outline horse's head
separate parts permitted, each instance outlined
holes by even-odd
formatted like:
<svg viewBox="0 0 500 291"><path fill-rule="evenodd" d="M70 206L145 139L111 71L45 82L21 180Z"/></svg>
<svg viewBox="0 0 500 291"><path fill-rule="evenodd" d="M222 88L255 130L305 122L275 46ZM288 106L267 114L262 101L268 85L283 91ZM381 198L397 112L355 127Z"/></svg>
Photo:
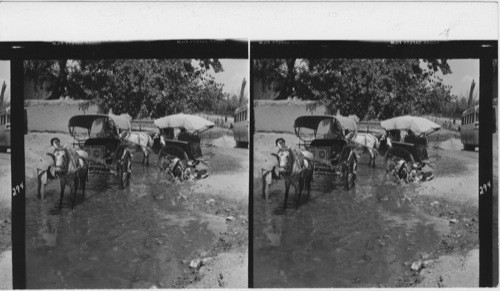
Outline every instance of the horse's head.
<svg viewBox="0 0 500 291"><path fill-rule="evenodd" d="M389 135L385 134L383 134L380 138L380 143L385 142L385 143L387 147L388 148L392 148L392 146L391 137Z"/></svg>
<svg viewBox="0 0 500 291"><path fill-rule="evenodd" d="M387 136L386 137L386 144L388 148L392 148L392 146L391 137Z"/></svg>
<svg viewBox="0 0 500 291"><path fill-rule="evenodd" d="M165 140L163 136L159 133L155 133L155 134L152 138L153 143L152 148L152 149L157 155L161 148L165 146Z"/></svg>
<svg viewBox="0 0 500 291"><path fill-rule="evenodd" d="M121 139L125 139L129 136L130 132L126 130L122 131L119 135L120 140Z"/></svg>
<svg viewBox="0 0 500 291"><path fill-rule="evenodd" d="M60 147L56 148L54 152L51 156L53 157L55 166L55 173L58 174L63 174L67 172L68 168L68 155L65 149Z"/></svg>
<svg viewBox="0 0 500 291"><path fill-rule="evenodd" d="M349 140L353 139L356 135L355 132L351 131L349 132L345 135L345 137L348 141Z"/></svg>
<svg viewBox="0 0 500 291"><path fill-rule="evenodd" d="M292 171L293 162L292 159L293 159L291 151L289 148L280 148L277 154L273 153L271 154L276 157L278 161L278 169L279 173L284 174L290 174Z"/></svg>

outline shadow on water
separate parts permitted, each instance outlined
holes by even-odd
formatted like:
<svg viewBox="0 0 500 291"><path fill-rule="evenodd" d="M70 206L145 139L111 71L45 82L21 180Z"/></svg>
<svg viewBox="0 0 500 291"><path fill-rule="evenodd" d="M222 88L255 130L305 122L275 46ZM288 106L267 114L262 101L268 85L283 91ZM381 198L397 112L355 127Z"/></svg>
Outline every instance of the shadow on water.
<svg viewBox="0 0 500 291"><path fill-rule="evenodd" d="M106 182L105 176L90 175L84 202L79 189L75 209L71 211L71 200L67 188L63 203L63 210L58 210L59 194L59 181L53 181L47 187L45 201L38 200L34 191L29 191L26 201L26 261L27 287L48 289L63 288L126 288L137 287L148 288L153 285L169 287L174 279L182 273L185 267L180 261L195 257L200 250L206 250L214 244L218 234L226 229L225 221L221 218L198 212L179 192L179 185L167 182L158 172L156 166L142 167L140 163L134 163L130 188L121 191L115 181Z"/></svg>
<svg viewBox="0 0 500 291"><path fill-rule="evenodd" d="M312 191L310 200L304 197L299 210L295 210L295 202L292 189L286 212L283 210L284 184L281 180L271 187L269 202L264 201L260 192L260 185L254 185L254 266L254 287L376 287L388 284L403 272L403 262L418 259L419 253L432 251L440 242L442 235L449 232L448 222L418 212L412 207L410 195L414 186L398 184L386 177L385 170L380 168L373 169L361 164L355 187L349 191L337 189L328 192Z"/></svg>

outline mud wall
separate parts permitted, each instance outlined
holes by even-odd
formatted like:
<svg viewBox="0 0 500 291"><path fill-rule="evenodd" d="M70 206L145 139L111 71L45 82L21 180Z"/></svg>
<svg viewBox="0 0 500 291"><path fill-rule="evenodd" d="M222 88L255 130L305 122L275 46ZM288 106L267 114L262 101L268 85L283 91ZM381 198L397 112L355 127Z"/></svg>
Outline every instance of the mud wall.
<svg viewBox="0 0 500 291"><path fill-rule="evenodd" d="M322 114L326 114L326 107L322 105L316 105L315 107L316 102L312 101L284 100L277 101L273 100L254 100L254 109L255 131L268 132L287 132L294 133L293 125L296 118L303 115Z"/></svg>
<svg viewBox="0 0 500 291"><path fill-rule="evenodd" d="M97 105L89 105L88 101L76 100L26 100L24 104L27 111L28 131L38 131L61 132L68 133L68 121L73 115L82 114L91 114L100 112Z"/></svg>

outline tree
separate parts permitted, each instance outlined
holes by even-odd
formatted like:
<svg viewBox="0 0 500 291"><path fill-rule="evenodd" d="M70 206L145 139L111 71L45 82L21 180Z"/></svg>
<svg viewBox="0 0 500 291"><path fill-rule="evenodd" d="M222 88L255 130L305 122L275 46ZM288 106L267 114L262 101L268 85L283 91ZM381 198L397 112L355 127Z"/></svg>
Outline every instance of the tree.
<svg viewBox="0 0 500 291"><path fill-rule="evenodd" d="M291 59L258 59L254 61L254 76L262 80L262 85L267 89L271 89L279 93L276 99L279 100L287 99L292 94L294 90L296 70L295 66L296 58Z"/></svg>
<svg viewBox="0 0 500 291"><path fill-rule="evenodd" d="M363 118L388 118L396 115L411 114L420 114L433 109L437 102L441 105L449 99L449 88L445 87L435 73L440 70L444 74L452 73L446 60L386 59L294 59L287 60L279 59L273 60L261 59L254 61L254 74L263 81L264 86L280 93L276 99L283 99L294 95L301 99L308 100L316 100L326 105L331 113L339 111L345 115L354 114Z"/></svg>
<svg viewBox="0 0 500 291"><path fill-rule="evenodd" d="M169 114L182 112L187 113L209 110L213 110L212 103L223 98L222 85L217 83L206 72L211 69L216 73L223 70L221 63L216 59L203 59L199 60L183 59L146 59L142 60L130 59L118 60L68 60L46 61L29 61L25 63L25 71L26 77L34 80L35 86L45 85L48 90L52 92L51 98L58 98L65 94L77 99L87 99L97 104L106 111L112 109L115 114L127 113L134 117L138 116L156 118Z"/></svg>

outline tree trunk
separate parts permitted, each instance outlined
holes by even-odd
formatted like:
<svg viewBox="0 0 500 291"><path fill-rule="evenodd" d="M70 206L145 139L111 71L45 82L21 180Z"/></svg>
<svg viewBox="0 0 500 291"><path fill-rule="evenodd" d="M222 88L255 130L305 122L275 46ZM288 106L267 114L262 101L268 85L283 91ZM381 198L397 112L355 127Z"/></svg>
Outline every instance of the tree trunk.
<svg viewBox="0 0 500 291"><path fill-rule="evenodd" d="M59 73L53 87L51 94L51 95L47 98L52 100L55 99L59 99L62 95L66 93L67 79L68 72L67 71L67 59L60 59L62 60L58 60L59 69Z"/></svg>
<svg viewBox="0 0 500 291"><path fill-rule="evenodd" d="M287 66L287 75L279 93L275 100L284 100L286 99L292 94L293 90L295 75L295 69L294 71L295 66L296 58L292 58L294 59L288 59L286 60Z"/></svg>

